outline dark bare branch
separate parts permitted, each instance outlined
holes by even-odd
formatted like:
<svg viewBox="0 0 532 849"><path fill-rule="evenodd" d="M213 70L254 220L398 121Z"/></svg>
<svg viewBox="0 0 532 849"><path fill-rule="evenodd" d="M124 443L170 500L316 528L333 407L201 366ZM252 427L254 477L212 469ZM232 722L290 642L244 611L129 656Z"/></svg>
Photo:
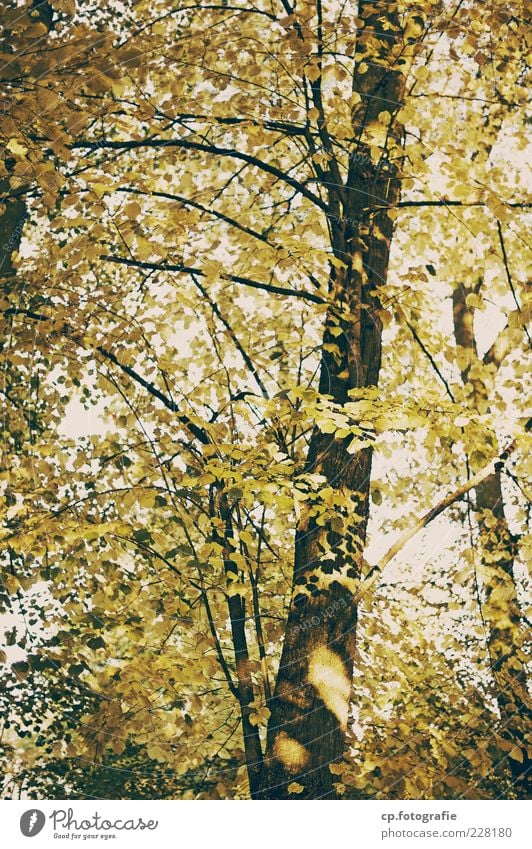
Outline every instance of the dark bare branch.
<svg viewBox="0 0 532 849"><path fill-rule="evenodd" d="M252 280L248 278L236 275L226 275L226 279L236 283L275 294L285 295L299 298L321 304L326 303L325 299L313 293L273 285ZM150 269L169 272L195 274L201 277L205 276L201 269L180 265L147 262L143 262L132 259L110 255L100 255L101 260L111 262L141 269Z"/></svg>

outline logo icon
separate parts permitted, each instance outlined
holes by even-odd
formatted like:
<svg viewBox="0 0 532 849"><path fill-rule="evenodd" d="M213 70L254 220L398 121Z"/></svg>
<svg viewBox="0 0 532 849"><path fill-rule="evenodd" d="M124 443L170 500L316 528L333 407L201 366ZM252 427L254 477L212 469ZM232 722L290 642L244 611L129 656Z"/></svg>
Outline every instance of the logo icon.
<svg viewBox="0 0 532 849"><path fill-rule="evenodd" d="M27 837L33 837L40 833L45 824L46 818L44 813L37 809L30 809L22 814L20 821L20 829L23 835Z"/></svg>

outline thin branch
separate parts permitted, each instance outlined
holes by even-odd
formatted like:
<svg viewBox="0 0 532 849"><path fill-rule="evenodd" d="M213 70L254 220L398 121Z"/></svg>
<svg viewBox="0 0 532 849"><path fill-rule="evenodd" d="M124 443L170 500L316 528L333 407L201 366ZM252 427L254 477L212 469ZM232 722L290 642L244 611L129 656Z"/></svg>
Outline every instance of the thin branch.
<svg viewBox="0 0 532 849"><path fill-rule="evenodd" d="M429 350L428 350L419 336L415 328L406 319L406 324L420 348L429 361L433 369L443 384L451 401L455 402L455 399L448 383L448 382L440 370Z"/></svg>
<svg viewBox="0 0 532 849"><path fill-rule="evenodd" d="M499 456L495 458L476 474L470 478L462 485L446 496L426 513L413 521L412 525L398 537L396 541L388 550L381 560L370 569L363 582L357 600L363 597L370 590L391 560L400 552L411 539L452 504L463 498L466 493L480 484L488 477L503 467L510 456L517 448L518 440L514 439L503 451ZM528 432L532 427L532 418L527 421L524 429Z"/></svg>
<svg viewBox="0 0 532 849"><path fill-rule="evenodd" d="M187 206L192 207L223 221L245 233L273 247L265 235L245 226L234 219L217 210L205 206L193 200L180 195L161 191L145 192L138 189L126 187L117 188L117 192L128 193L150 197L157 197L170 200L175 200Z"/></svg>
<svg viewBox="0 0 532 849"><path fill-rule="evenodd" d="M96 349L101 355L116 365L133 380L144 388L154 397L161 401L168 409L177 414L180 422L200 441L204 444L210 444L211 440L206 431L191 421L187 415L179 411L179 406L171 399L166 396L152 383L148 381L140 375L132 368L126 364L120 362L116 356L110 351L98 345Z"/></svg>
<svg viewBox="0 0 532 849"><path fill-rule="evenodd" d="M193 582L191 582L201 593L207 615L209 626L215 645L217 656L227 681L230 690L234 697L239 701L239 691L232 678L227 662L223 653L216 629L206 590Z"/></svg>
<svg viewBox="0 0 532 849"><path fill-rule="evenodd" d="M513 348L509 326L505 325L499 333L488 350L485 353L482 359L484 365L495 365L497 371L505 358L506 358Z"/></svg>
<svg viewBox="0 0 532 849"><path fill-rule="evenodd" d="M268 400L269 395L264 384L253 363L237 337L232 327L221 312L216 303L210 297L208 293L197 279L195 274L191 274L192 278L196 286L217 317L226 329L230 337L241 356L246 366L255 380L264 398Z"/></svg>
<svg viewBox="0 0 532 849"><path fill-rule="evenodd" d="M499 238L507 280L515 303L518 311L521 312L521 307L518 300L512 278L509 267L508 259L502 228L499 220L497 220L497 226ZM529 346L532 347L532 341L527 328L523 323L523 327L526 335L529 342Z"/></svg>
<svg viewBox="0 0 532 849"><path fill-rule="evenodd" d="M432 201L404 201L397 204L398 208L438 207L473 207L486 206L485 201L475 201L467 202L455 200L434 200ZM532 203L528 202L504 202L506 206L513 208L532 208Z"/></svg>
<svg viewBox="0 0 532 849"><path fill-rule="evenodd" d="M197 122L212 123L229 126L237 126L243 124L256 126L268 131L292 135L305 136L307 132L307 128L296 123L272 120L258 120L255 116L239 117L234 117L189 113L181 113L173 117L173 122L184 122L191 120ZM157 116L169 120L170 116L165 113L157 112ZM181 125L187 127L185 122Z"/></svg>
<svg viewBox="0 0 532 849"><path fill-rule="evenodd" d="M10 402L12 406L20 412L30 430L36 430L43 433L44 427L40 425L36 419L36 415L26 410L22 402L19 401L11 395L8 389L0 387L0 393Z"/></svg>
<svg viewBox="0 0 532 849"><path fill-rule="evenodd" d="M277 286L270 284L258 282L245 277L234 275L223 275L224 278L236 283L258 289L264 290L274 294L286 295L300 298L321 304L325 304L326 300L318 295L304 291ZM159 263L143 262L127 258L110 255L100 255L101 260L143 269L151 269L170 272L195 274L204 278L205 274L201 269L180 265L165 264Z"/></svg>
<svg viewBox="0 0 532 849"><path fill-rule="evenodd" d="M189 6L183 6L179 5L175 8L168 10L137 29L121 42L117 47L122 47L147 29L151 28L156 24L175 14L180 14L187 11L219 11L223 13L237 11L243 14L256 14L265 16L274 21L278 20L273 14L266 11L252 8L246 8L235 6L229 6L224 3L221 4L196 4Z"/></svg>
<svg viewBox="0 0 532 849"><path fill-rule="evenodd" d="M241 550L246 559L250 581L252 589L252 595L253 615L263 679L264 692L266 703L270 701L272 697L272 689L270 683L268 671L268 661L262 627L259 593L260 558L261 540L260 535L258 539L257 564L257 569L254 574L251 565L251 558L247 544L241 538L240 542ZM243 529L239 506L237 504L237 511L239 519L239 530ZM264 522L264 512L263 510L262 521L262 527Z"/></svg>
<svg viewBox="0 0 532 849"><path fill-rule="evenodd" d="M169 410L177 414L179 420L202 444L210 444L211 440L206 430L197 425L184 413L180 412L179 407L174 401L163 393L152 383L144 378L130 366L120 362L116 355L102 346L96 346L95 350L119 368L135 382L147 390L149 394L161 401ZM3 315L10 316L23 315L38 321L49 322L57 321L52 317L26 309L17 307L5 310ZM80 344L74 335L69 330L68 326L62 326L61 333Z"/></svg>
<svg viewBox="0 0 532 849"><path fill-rule="evenodd" d="M328 206L320 197L312 192L302 183L286 174L283 170L261 160L255 156L237 151L230 148L224 148L213 145L190 141L185 139L163 139L150 137L143 140L115 141L104 139L92 142L86 141L77 142L70 146L71 149L82 149L93 151L108 149L119 150L136 150L146 148L178 148L209 153L220 156L234 158L255 166L266 173L271 174L297 190L302 195L324 211L328 211Z"/></svg>
<svg viewBox="0 0 532 849"><path fill-rule="evenodd" d="M464 101L474 101L496 105L501 105L501 100L493 100L472 96L467 96L462 94L456 95L434 92L425 92L427 93L409 94L409 97L416 98L420 98L427 97L432 99L436 97ZM516 107L520 104L514 103L516 104L507 104L507 105Z"/></svg>

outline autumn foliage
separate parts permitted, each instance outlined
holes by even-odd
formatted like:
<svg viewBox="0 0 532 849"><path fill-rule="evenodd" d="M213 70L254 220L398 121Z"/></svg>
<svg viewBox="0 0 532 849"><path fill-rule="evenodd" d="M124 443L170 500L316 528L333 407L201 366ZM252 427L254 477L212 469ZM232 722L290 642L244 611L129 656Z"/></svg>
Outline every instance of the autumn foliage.
<svg viewBox="0 0 532 849"><path fill-rule="evenodd" d="M3 798L228 798L351 799L524 798L529 792L531 714L527 665L529 514L526 463L530 442L525 381L530 340L527 324L526 65L523 0L350 0L261 0L98 2L1 2L0 226L1 404L0 536L1 744Z"/></svg>

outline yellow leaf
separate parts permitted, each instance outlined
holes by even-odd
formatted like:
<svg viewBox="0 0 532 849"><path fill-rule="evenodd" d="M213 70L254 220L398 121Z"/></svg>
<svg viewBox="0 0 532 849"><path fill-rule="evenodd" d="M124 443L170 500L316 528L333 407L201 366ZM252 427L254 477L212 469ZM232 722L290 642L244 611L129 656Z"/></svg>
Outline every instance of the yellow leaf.
<svg viewBox="0 0 532 849"><path fill-rule="evenodd" d="M28 149L17 140L12 138L8 143L6 147L11 153L22 156L28 153Z"/></svg>
<svg viewBox="0 0 532 849"><path fill-rule="evenodd" d="M515 746L510 750L509 755L509 757L521 763L523 763L524 758L522 750L517 746Z"/></svg>
<svg viewBox="0 0 532 849"><path fill-rule="evenodd" d="M156 492L148 492L139 496L138 500L138 504L142 507L150 508L154 506L156 496Z"/></svg>
<svg viewBox="0 0 532 849"><path fill-rule="evenodd" d="M163 762L167 760L167 754L164 749L160 746L156 744L150 744L147 748L148 755L151 759Z"/></svg>
<svg viewBox="0 0 532 849"><path fill-rule="evenodd" d="M469 293L466 297L466 304L471 307L475 309L483 310L485 309L485 305L483 301L477 294L473 293Z"/></svg>
<svg viewBox="0 0 532 849"><path fill-rule="evenodd" d="M100 200L104 195L104 194L109 193L113 190L113 185L108 183L97 182L92 184L91 185L91 189L97 196Z"/></svg>
<svg viewBox="0 0 532 849"><path fill-rule="evenodd" d="M340 775L344 772L344 768L343 764L339 764L333 763L329 765L329 767L330 772L334 775Z"/></svg>
<svg viewBox="0 0 532 849"><path fill-rule="evenodd" d="M52 0L51 4L53 8L64 13L68 15L74 15L76 12L76 5L75 0Z"/></svg>
<svg viewBox="0 0 532 849"><path fill-rule="evenodd" d="M307 77L311 82L315 82L319 77L321 72L317 65L311 64L313 65L307 65L305 72Z"/></svg>
<svg viewBox="0 0 532 849"><path fill-rule="evenodd" d="M123 211L129 218L134 220L137 219L141 212L141 207L136 201L132 201L124 207Z"/></svg>
<svg viewBox="0 0 532 849"><path fill-rule="evenodd" d="M292 782L288 787L288 792L293 794L297 794L301 793L304 789L304 786L296 782Z"/></svg>

